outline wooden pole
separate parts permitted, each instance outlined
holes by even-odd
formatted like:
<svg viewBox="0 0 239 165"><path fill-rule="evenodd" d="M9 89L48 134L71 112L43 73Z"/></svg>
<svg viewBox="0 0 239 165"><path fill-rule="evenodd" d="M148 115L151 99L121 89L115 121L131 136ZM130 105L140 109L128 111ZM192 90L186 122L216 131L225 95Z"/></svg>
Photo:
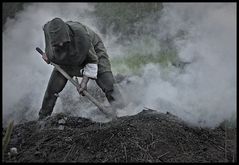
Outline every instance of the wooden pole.
<svg viewBox="0 0 239 165"><path fill-rule="evenodd" d="M89 93L85 90L84 89L83 93L90 101L96 105L99 109L100 110L106 115L109 117L109 116L114 118L116 117L114 112L112 108L110 107L106 107L104 106L99 102ZM52 62L49 63L52 65L65 77L76 87L79 88L80 86L81 85L70 77L72 76L70 76L58 65ZM43 53L43 51L39 48L37 46L36 50L42 55Z"/></svg>

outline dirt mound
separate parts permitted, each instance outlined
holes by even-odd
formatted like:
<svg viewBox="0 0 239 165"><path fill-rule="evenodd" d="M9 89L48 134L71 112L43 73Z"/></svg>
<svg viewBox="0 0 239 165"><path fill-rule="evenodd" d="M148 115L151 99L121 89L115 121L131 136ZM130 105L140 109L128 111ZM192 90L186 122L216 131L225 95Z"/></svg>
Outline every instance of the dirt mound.
<svg viewBox="0 0 239 165"><path fill-rule="evenodd" d="M13 129L10 142L4 155L4 162L232 162L237 160L235 152L234 140L235 136L230 135L228 130L225 130L220 127L213 129L205 129L194 127L190 127L176 117L170 114L165 114L154 111L145 110L136 115L121 117L114 121L106 123L97 123L84 118L67 116L64 114L57 114L48 118L44 122L32 121L22 124L16 125ZM17 154L13 155L8 155L11 147L17 148ZM236 134L236 129L230 131Z"/></svg>

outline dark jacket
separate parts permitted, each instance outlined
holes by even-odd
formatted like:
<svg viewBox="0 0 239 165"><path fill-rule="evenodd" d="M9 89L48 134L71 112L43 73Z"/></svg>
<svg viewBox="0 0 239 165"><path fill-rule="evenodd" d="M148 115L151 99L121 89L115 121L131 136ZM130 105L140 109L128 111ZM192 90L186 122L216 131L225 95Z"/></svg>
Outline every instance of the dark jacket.
<svg viewBox="0 0 239 165"><path fill-rule="evenodd" d="M45 24L43 28L45 36L45 51L49 59L53 62L59 65L68 72L71 76L81 76L80 70L84 68L85 64L92 63L98 64L98 73L102 73L107 71L111 71L111 67L109 59L106 50L102 41L98 34L97 34L92 30L88 27L78 22L69 21L67 22L59 23L60 25L56 28L52 28L50 23L53 23L50 21ZM61 41L70 41L69 49L68 49L67 53L57 53L54 48L54 44Z"/></svg>

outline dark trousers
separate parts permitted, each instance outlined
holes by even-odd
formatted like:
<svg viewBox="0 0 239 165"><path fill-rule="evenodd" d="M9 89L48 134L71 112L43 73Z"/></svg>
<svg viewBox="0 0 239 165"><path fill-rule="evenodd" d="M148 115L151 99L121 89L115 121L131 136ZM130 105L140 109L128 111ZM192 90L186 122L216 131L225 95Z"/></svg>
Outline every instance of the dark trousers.
<svg viewBox="0 0 239 165"><path fill-rule="evenodd" d="M57 98L56 94L60 93L62 91L66 84L68 80L58 71L55 68L52 72L50 79L48 83L47 89L46 89L42 104L42 106L39 112L39 116L41 117L50 116L53 111ZM113 75L111 71L109 71L102 73L98 74L96 81L96 82L101 89L102 89L106 96L106 97L111 104L115 99L113 95L114 89L114 85L115 81ZM72 77L75 75L69 75Z"/></svg>

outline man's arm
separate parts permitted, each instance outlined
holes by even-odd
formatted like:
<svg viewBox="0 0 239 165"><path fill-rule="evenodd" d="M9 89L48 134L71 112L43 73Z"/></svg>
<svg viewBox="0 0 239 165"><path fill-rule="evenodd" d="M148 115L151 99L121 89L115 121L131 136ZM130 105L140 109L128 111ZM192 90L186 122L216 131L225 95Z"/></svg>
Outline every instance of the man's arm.
<svg viewBox="0 0 239 165"><path fill-rule="evenodd" d="M84 68L83 72L83 76L82 80L80 84L80 88L78 89L77 89L80 94L83 94L81 93L85 90L87 90L87 84L90 78L93 79L97 79L98 65L96 64L88 63Z"/></svg>
<svg viewBox="0 0 239 165"><path fill-rule="evenodd" d="M82 80L80 84L80 87L81 88L77 89L79 93L83 94L83 90L87 90L87 84L90 78L91 79L97 79L98 67L98 58L94 49L94 47L91 43L91 46L87 55L88 55L87 58L87 62L88 62L83 69L83 76Z"/></svg>

